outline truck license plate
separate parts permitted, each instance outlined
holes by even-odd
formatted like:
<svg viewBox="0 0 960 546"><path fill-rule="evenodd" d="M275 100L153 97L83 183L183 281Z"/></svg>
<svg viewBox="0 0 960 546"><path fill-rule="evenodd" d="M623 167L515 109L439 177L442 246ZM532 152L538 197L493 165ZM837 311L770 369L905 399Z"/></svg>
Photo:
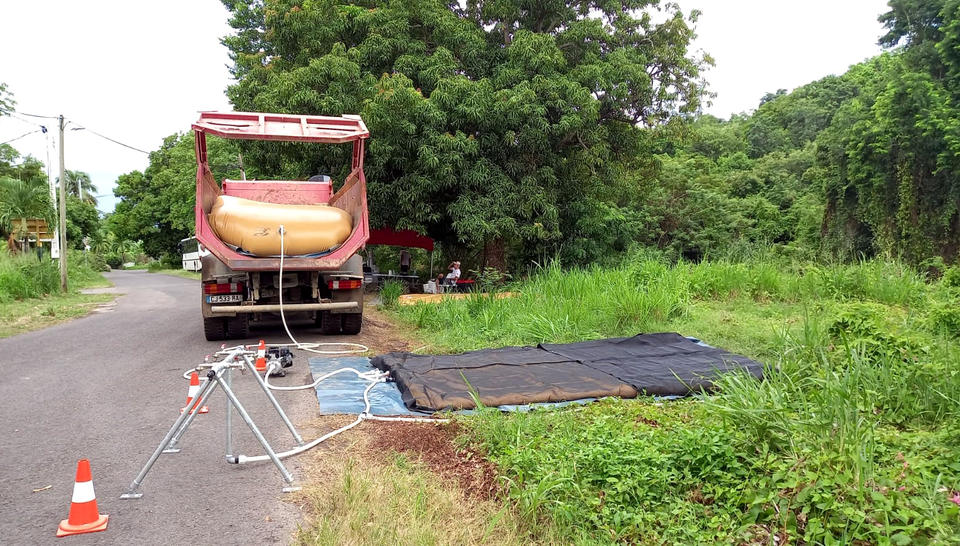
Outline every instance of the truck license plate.
<svg viewBox="0 0 960 546"><path fill-rule="evenodd" d="M242 302L242 294L232 294L230 295L213 295L207 296L207 303L237 303Z"/></svg>

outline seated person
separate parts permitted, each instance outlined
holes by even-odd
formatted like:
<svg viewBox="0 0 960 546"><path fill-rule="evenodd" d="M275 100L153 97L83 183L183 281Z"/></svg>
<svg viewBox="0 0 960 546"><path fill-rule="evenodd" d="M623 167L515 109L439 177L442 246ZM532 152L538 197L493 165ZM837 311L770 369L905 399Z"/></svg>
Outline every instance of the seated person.
<svg viewBox="0 0 960 546"><path fill-rule="evenodd" d="M461 275L460 265L460 261L454 261L448 266L449 272L444 279L444 283L448 285L455 286Z"/></svg>

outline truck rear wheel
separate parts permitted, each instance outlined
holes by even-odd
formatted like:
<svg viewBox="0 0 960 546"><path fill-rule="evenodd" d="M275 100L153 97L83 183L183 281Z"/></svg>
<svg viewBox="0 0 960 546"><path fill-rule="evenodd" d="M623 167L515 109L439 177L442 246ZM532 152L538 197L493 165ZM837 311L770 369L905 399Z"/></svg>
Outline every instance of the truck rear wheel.
<svg viewBox="0 0 960 546"><path fill-rule="evenodd" d="M241 339L249 337L250 330L249 323L249 314L243 313L238 313L235 317L226 319L226 323L227 337L230 339Z"/></svg>
<svg viewBox="0 0 960 546"><path fill-rule="evenodd" d="M217 341L226 339L227 335L227 328L226 319L218 317L204 317L203 319L205 339L209 341Z"/></svg>
<svg viewBox="0 0 960 546"><path fill-rule="evenodd" d="M326 311L318 311L318 316L316 320L317 325L320 327L321 334L326 335L336 335L340 334L341 328L341 320L340 315L336 315Z"/></svg>
<svg viewBox="0 0 960 546"><path fill-rule="evenodd" d="M343 314L339 316L342 317L342 333L346 335L355 335L360 333L362 325L362 313L351 313L349 314Z"/></svg>

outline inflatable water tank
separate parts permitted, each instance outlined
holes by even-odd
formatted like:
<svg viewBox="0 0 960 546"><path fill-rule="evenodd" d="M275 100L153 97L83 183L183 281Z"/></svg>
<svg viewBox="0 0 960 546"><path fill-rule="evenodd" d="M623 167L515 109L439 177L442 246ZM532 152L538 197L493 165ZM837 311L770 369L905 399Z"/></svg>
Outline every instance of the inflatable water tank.
<svg viewBox="0 0 960 546"><path fill-rule="evenodd" d="M288 256L306 255L327 251L344 242L352 232L352 219L349 213L341 209L327 205L301 205L268 203L220 194L208 215L209 225L222 241L240 248L256 256L278 256L281 252L279 225L284 225L284 254Z"/></svg>

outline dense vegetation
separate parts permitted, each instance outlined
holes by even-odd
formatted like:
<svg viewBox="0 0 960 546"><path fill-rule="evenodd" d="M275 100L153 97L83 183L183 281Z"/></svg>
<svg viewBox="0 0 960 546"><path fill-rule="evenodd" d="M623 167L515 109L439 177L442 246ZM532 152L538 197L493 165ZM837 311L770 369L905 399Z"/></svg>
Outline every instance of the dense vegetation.
<svg viewBox="0 0 960 546"><path fill-rule="evenodd" d="M764 96L755 112L723 120L699 114L706 87L700 72L712 59L692 55L688 47L698 15L655 0L623 2L468 2L462 6L440 2L339 2L332 0L225 1L235 33L223 39L234 60L235 83L227 92L236 109L336 115L360 112L373 135L366 159L373 225L415 229L438 240L446 253L465 259L468 270L491 265L515 270L559 255L567 265L617 260L631 247L655 247L675 258L699 259L745 246L768 245L791 257L847 260L882 255L940 269L960 253L960 186L956 174L958 66L956 47L960 17L957 0L892 0L882 19L889 32L880 39L889 52L789 93L783 90ZM126 238L143 240L150 255L174 253L175 243L193 229L190 135L172 135L152 157L149 169L121 177L116 228ZM348 151L268 143L218 143L220 174L237 169L237 153L243 151L250 172L299 179L322 171L343 178Z"/></svg>
<svg viewBox="0 0 960 546"><path fill-rule="evenodd" d="M194 233L194 209L196 186L196 164L193 132L168 136L159 150L150 153L150 166L143 172L135 171L119 176L114 192L119 201L114 212L106 221L109 231L119 240L141 241L145 253L156 258L165 258L169 265L180 264L180 256L177 252L177 244ZM232 141L211 138L208 143L208 158L212 171L219 180L226 178L240 178L237 150ZM254 168L247 170L249 177L256 177L258 171Z"/></svg>
<svg viewBox="0 0 960 546"><path fill-rule="evenodd" d="M720 381L718 393L678 402L610 400L580 408L509 415L491 412L467 419L467 441L480 447L500 466L510 497L536 539L548 530L568 542L684 543L770 543L775 535L781 543L952 543L960 539L960 377L955 370L960 353L960 268L949 268L941 281L929 283L911 267L877 261L831 266L782 261L764 255L744 262L726 260L672 264L661 257L635 256L620 267L565 271L551 266L509 289L521 295L503 300L479 295L467 300L398 308L394 313L438 349L460 350L542 342L560 342L654 331L679 331L766 362L765 381L733 374Z"/></svg>

